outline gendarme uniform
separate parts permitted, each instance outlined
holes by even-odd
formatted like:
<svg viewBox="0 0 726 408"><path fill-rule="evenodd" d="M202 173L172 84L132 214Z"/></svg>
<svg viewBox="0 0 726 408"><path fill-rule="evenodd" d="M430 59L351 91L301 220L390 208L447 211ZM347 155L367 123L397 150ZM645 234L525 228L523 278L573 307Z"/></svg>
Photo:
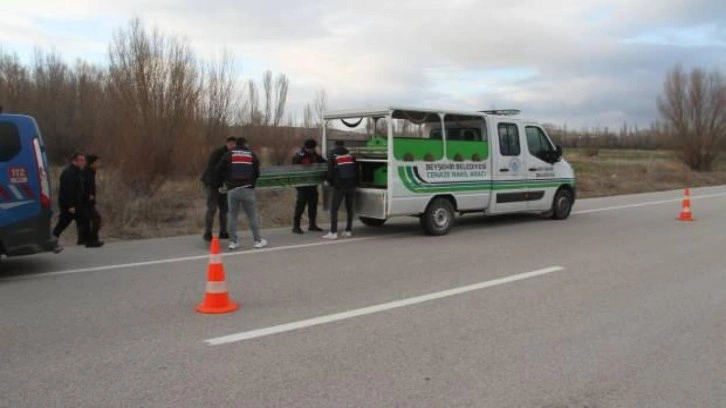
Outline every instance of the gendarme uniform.
<svg viewBox="0 0 726 408"><path fill-rule="evenodd" d="M324 238L337 238L337 217L339 209L343 201L345 202L347 217L346 229L344 235L350 235L352 229L353 217L353 202L358 181L358 168L355 157L343 146L338 146L331 151L329 162L327 181L334 189L331 207L331 225L330 234Z"/></svg>
<svg viewBox="0 0 726 408"><path fill-rule="evenodd" d="M239 144L224 157L217 167L216 171L224 181L224 185L227 190L228 208L228 228L230 236L229 249L238 249L237 223L240 206L246 214L255 243L255 248L262 248L268 244L260 235L259 217L257 211L257 201L255 191L255 185L260 173L260 164L256 155L243 144Z"/></svg>
<svg viewBox="0 0 726 408"><path fill-rule="evenodd" d="M302 187L297 187L297 198L295 207L294 218L293 232L302 234L301 223L302 216L307 206L308 213L309 231L321 231L316 222L319 197L318 186L304 186ZM292 163L296 165L308 165L324 163L325 159L315 151L317 143L312 139L306 141L304 146L293 156Z"/></svg>

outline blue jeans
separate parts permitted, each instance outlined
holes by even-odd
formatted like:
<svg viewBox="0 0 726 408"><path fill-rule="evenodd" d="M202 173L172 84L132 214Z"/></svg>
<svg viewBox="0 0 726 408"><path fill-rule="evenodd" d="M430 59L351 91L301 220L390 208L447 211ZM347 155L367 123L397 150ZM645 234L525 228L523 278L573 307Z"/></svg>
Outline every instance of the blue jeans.
<svg viewBox="0 0 726 408"><path fill-rule="evenodd" d="M237 233L237 224L240 205L241 205L247 217L250 228L252 232L254 241L258 243L261 239L259 228L259 219L257 211L256 193L254 189L244 188L240 187L235 189L229 190L227 194L229 211L228 214L228 227L230 238L233 242L237 242L238 238Z"/></svg>

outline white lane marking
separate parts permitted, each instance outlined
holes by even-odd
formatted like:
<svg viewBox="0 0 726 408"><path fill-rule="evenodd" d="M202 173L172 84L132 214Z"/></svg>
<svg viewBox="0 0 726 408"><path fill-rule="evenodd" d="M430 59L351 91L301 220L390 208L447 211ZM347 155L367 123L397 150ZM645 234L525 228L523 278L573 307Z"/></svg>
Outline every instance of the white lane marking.
<svg viewBox="0 0 726 408"><path fill-rule="evenodd" d="M564 270L562 266L554 266L525 273L518 274L461 287L376 305L304 320L275 326L208 339L203 341L210 346L216 346L253 339L339 321L414 305L493 287Z"/></svg>
<svg viewBox="0 0 726 408"><path fill-rule="evenodd" d="M92 272L157 265L201 260L205 259L209 259L210 255L197 255L191 256L165 259L103 266L74 269L30 275L20 276L13 276L5 278L0 278L0 282L7 281L15 281L74 274ZM324 241L305 244L294 245L230 252L221 254L222 257L226 257L257 254L322 246L343 244L397 236L405 234L406 233L386 234L385 235L343 239L332 241Z"/></svg>
<svg viewBox="0 0 726 408"><path fill-rule="evenodd" d="M198 255L196 256L191 256L121 264L83 268L38 274L21 276L13 276L4 278L0 278L0 282L9 281L27 280L46 277L82 273L148 266L154 265L195 261L207 258L210 255ZM241 251L230 253L225 253L221 256L235 256L297 249L335 244L366 241L367 240L398 236L408 234L406 233L392 234L349 239L336 241L329 241L306 244L275 247L271 247L263 249ZM664 204L669 203L680 202L680 199L674 199L637 203L633 204L576 211L572 213L576 215L618 210L631 208ZM726 196L726 192L706 195L692 196L691 200L720 197Z"/></svg>
<svg viewBox="0 0 726 408"><path fill-rule="evenodd" d="M574 211L572 213L573 215L582 214L587 214L601 212L612 211L624 209L648 206L658 205L670 203L681 202L682 198L673 199L636 203L632 204L608 207L599 208L586 210ZM715 193L706 195L692 196L690 200L695 200L699 199L721 197L725 197L726 193Z"/></svg>

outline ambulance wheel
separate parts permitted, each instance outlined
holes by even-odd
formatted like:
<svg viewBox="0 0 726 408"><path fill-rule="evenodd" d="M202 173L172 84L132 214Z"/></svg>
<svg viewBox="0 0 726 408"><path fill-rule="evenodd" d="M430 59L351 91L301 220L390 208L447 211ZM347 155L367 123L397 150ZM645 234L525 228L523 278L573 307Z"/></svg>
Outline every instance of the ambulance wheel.
<svg viewBox="0 0 726 408"><path fill-rule="evenodd" d="M557 220L563 220L569 217L572 209L573 203L573 197L572 193L568 190L563 188L563 189L558 190L553 201L551 212L551 218Z"/></svg>
<svg viewBox="0 0 726 408"><path fill-rule="evenodd" d="M455 215L453 206L450 200L439 197L431 201L426 210L420 219L421 225L425 232L430 235L437 236L448 234L454 223Z"/></svg>
<svg viewBox="0 0 726 408"><path fill-rule="evenodd" d="M374 227L378 227L383 226L386 221L385 219L383 220L374 218L364 217L359 217L359 219L364 225Z"/></svg>

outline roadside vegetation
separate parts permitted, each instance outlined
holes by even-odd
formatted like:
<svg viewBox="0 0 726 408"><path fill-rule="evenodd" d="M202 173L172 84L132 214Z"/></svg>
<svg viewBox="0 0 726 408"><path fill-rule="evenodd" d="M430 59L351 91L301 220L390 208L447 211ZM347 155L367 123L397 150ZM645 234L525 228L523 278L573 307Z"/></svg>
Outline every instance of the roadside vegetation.
<svg viewBox="0 0 726 408"><path fill-rule="evenodd" d="M216 61L201 61L185 40L145 28L140 20L134 20L114 34L106 63L96 65L80 60L68 65L58 53L38 51L32 63L25 64L15 55L0 51L0 104L6 112L28 113L38 120L56 173L71 153L78 151L100 154L106 167L100 174L100 208L106 219L104 234L112 238L138 238L200 233L204 208L203 191L198 179L208 155L225 137L244 134L267 164L285 164L305 138L319 136L320 119L328 101L324 90L320 90L297 115L287 110L289 77L267 71L260 79L241 82L232 58L224 53ZM566 124L545 126L553 140L564 147L565 157L575 166L579 197L587 197L652 191L726 183L726 81L721 73L697 68L688 71L676 66L664 80L663 92L656 102L661 116L645 129L625 123L619 128L569 129ZM295 190L260 191L261 213L265 227L290 225Z"/></svg>

